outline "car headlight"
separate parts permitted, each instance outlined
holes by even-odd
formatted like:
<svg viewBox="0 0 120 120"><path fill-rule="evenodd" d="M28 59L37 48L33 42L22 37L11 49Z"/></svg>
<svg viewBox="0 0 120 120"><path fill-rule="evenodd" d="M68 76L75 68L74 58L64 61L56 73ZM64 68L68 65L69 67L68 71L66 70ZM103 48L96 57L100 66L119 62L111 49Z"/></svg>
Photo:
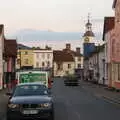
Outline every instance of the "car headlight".
<svg viewBox="0 0 120 120"><path fill-rule="evenodd" d="M40 107L49 108L50 108L52 104L50 103L44 103L40 105L42 106Z"/></svg>
<svg viewBox="0 0 120 120"><path fill-rule="evenodd" d="M8 108L10 108L14 109L19 107L19 105L17 104L8 104Z"/></svg>

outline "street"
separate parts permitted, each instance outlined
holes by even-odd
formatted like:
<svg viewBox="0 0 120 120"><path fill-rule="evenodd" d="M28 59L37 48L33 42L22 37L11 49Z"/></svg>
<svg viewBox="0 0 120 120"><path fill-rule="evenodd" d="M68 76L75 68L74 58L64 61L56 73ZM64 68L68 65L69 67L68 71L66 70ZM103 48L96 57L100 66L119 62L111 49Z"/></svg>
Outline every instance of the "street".
<svg viewBox="0 0 120 120"><path fill-rule="evenodd" d="M64 86L64 80L61 78L57 78L55 79L54 80L53 88L52 90L55 103L55 120L119 120L120 111L120 107L110 103L106 101L101 98L99 98L95 96L88 91L84 89L83 85L81 85L77 87L72 87ZM0 120L5 120L5 111L6 111L5 107L6 105L6 101L7 97L4 96L4 92L2 96L0 102L2 102L2 106L0 106Z"/></svg>

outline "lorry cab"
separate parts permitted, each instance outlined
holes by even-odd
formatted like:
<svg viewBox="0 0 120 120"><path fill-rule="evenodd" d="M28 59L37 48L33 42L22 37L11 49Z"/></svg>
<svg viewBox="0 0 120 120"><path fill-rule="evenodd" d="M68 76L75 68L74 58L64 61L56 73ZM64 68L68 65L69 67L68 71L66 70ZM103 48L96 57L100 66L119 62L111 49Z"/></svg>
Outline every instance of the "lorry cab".
<svg viewBox="0 0 120 120"><path fill-rule="evenodd" d="M20 70L22 71L17 71L16 74L16 79L18 82L18 84L24 83L28 83L35 82L40 83L46 85L46 87L51 88L51 84L52 86L51 81L51 76L49 72L50 71L46 71L34 70Z"/></svg>

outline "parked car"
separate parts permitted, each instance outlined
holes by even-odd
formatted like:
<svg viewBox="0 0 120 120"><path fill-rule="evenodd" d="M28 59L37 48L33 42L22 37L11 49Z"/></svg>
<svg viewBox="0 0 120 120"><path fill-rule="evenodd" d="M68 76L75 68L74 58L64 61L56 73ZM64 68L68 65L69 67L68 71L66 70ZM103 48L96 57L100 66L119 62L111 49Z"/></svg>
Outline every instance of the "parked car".
<svg viewBox="0 0 120 120"><path fill-rule="evenodd" d="M6 94L10 96L10 98L7 105L7 120L15 120L27 118L28 119L42 119L44 118L50 120L54 120L54 110L53 99L50 93L50 89L48 89L45 85L37 83L24 83L22 84L17 85L15 89L14 89L12 93L8 93Z"/></svg>

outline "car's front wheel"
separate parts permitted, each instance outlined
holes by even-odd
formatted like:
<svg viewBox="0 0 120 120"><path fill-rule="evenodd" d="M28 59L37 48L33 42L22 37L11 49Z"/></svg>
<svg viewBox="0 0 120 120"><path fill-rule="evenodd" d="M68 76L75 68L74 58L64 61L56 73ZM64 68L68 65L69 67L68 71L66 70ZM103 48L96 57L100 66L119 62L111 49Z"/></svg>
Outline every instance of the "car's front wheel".
<svg viewBox="0 0 120 120"><path fill-rule="evenodd" d="M9 117L7 117L6 120L14 120Z"/></svg>
<svg viewBox="0 0 120 120"><path fill-rule="evenodd" d="M54 120L54 112L52 112L49 120Z"/></svg>

